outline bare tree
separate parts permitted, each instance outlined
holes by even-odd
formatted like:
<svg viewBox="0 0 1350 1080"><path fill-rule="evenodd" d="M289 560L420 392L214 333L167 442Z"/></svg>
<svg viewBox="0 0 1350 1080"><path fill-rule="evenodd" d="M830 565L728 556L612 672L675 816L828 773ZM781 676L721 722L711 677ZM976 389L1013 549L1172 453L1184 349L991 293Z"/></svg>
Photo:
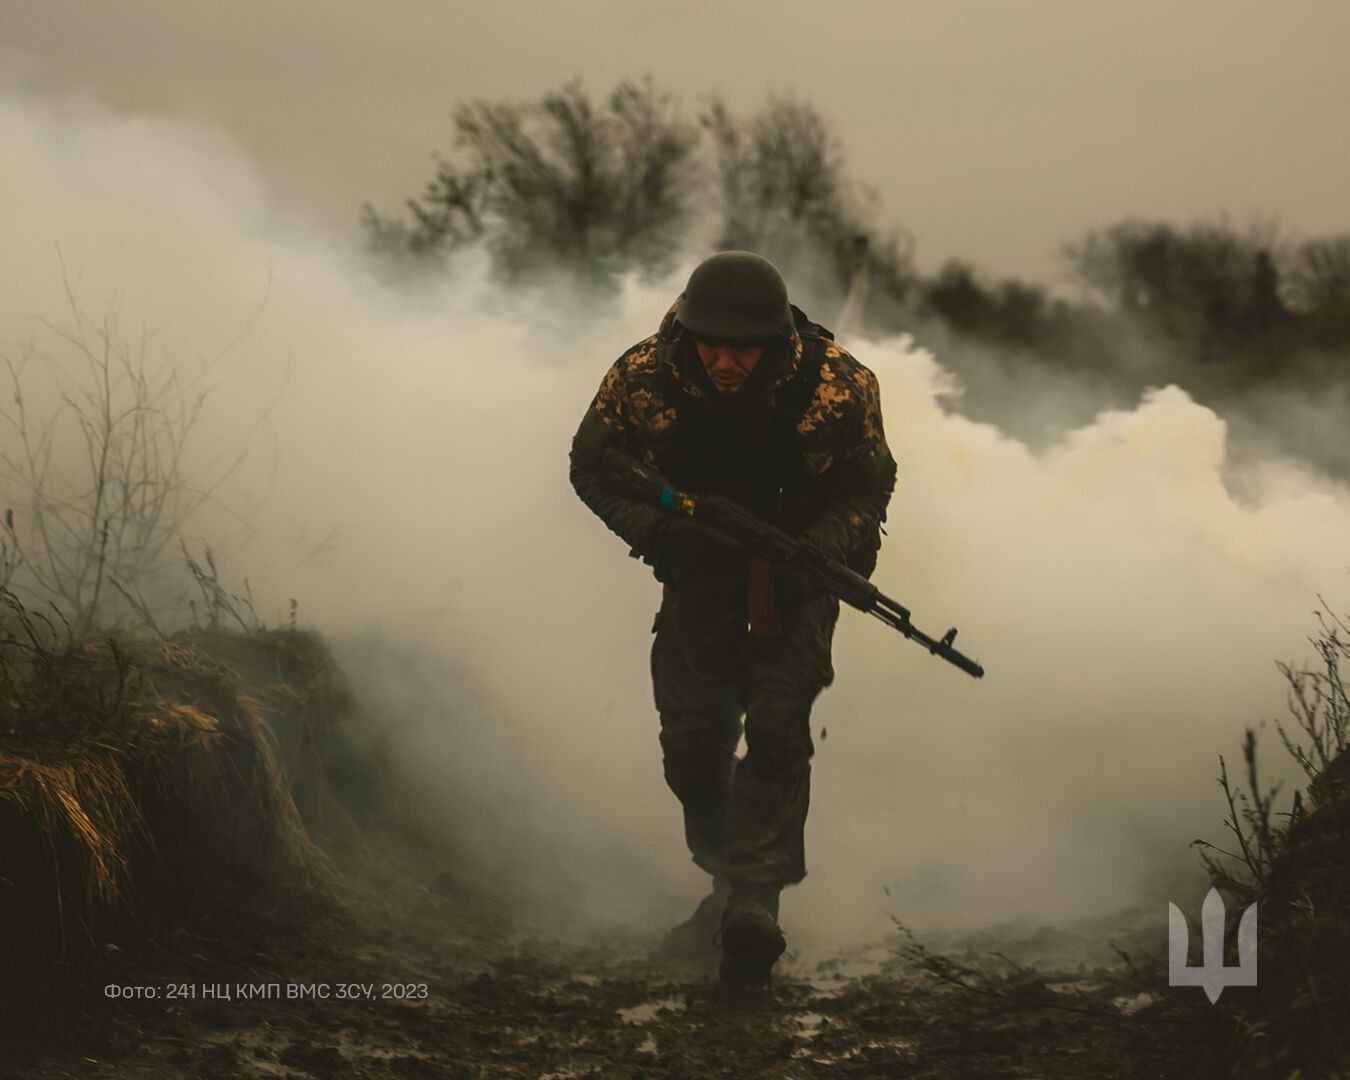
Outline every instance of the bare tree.
<svg viewBox="0 0 1350 1080"><path fill-rule="evenodd" d="M560 265L598 279L633 270L654 275L666 273L682 255L698 210L720 228L717 247L758 250L789 269L797 293L808 306L841 309L850 294L849 321L878 323L882 311L894 315L916 279L912 266L912 240L900 230L882 231L877 225L879 198L847 177L843 149L829 121L807 101L776 97L748 116L736 116L717 98L708 103L695 124L682 121L672 95L657 91L649 79L623 82L599 105L574 82L533 102L472 101L455 108L454 143L420 198L408 200L406 217L384 217L367 205L363 217L371 250L395 257L394 266L421 265L471 243L484 244L502 275L518 281L536 269Z"/></svg>
<svg viewBox="0 0 1350 1080"><path fill-rule="evenodd" d="M828 229L830 219L841 215L843 158L839 143L820 114L807 102L773 98L763 109L746 120L733 116L722 101L713 101L700 119L711 136L718 168L725 224L721 246L761 250L783 244L787 233L799 236L803 229Z"/></svg>
<svg viewBox="0 0 1350 1080"><path fill-rule="evenodd" d="M1294 303L1300 309L1315 317L1345 321L1350 314L1350 233L1329 238L1306 241L1297 248L1292 256L1289 276Z"/></svg>
<svg viewBox="0 0 1350 1080"><path fill-rule="evenodd" d="M649 77L639 82L624 81L598 106L575 81L533 103L472 101L455 109L453 154L438 160L437 172L421 198L407 201L411 222L385 219L368 206L363 216L373 248L424 255L444 253L472 240L485 239L503 273L514 278L545 262L562 260L572 267L592 270L663 269L672 263L700 175L694 158L698 129L680 118L670 95L656 91Z"/></svg>
<svg viewBox="0 0 1350 1080"><path fill-rule="evenodd" d="M721 100L713 100L699 119L710 136L719 183L724 225L720 246L756 250L794 269L794 283L815 301L839 306L853 323L874 322L881 308L894 308L905 299L915 279L912 264L912 238L897 229L884 234L876 224L879 201L875 193L854 183L847 175L843 148L830 123L808 101L773 97L762 109L747 118L735 117Z"/></svg>
<svg viewBox="0 0 1350 1080"><path fill-rule="evenodd" d="M1203 322L1219 323L1250 307L1263 283L1269 289L1269 273L1282 247L1275 225L1260 222L1241 232L1225 224L1198 224L1182 230L1168 224L1131 220L1092 232L1066 248L1067 260L1078 278L1122 310L1151 315L1168 329L1180 331Z"/></svg>

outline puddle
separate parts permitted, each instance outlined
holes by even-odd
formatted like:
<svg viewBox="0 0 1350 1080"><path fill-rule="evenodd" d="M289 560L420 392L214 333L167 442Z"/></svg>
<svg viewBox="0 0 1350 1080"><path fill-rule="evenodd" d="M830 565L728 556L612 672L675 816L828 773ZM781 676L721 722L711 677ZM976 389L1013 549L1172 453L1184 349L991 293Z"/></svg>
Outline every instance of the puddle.
<svg viewBox="0 0 1350 1080"><path fill-rule="evenodd" d="M1126 1016L1132 1015L1149 1005L1159 1000L1158 995L1146 991L1131 995L1113 998L1112 1003Z"/></svg>
<svg viewBox="0 0 1350 1080"><path fill-rule="evenodd" d="M680 997L668 997L647 1002L628 1008L618 1010L618 1014L623 1023L633 1025L640 1025L653 1021L661 1011L678 1012L682 1011L687 1007L684 999Z"/></svg>
<svg viewBox="0 0 1350 1080"><path fill-rule="evenodd" d="M878 975L896 963L896 955L893 949L886 945L875 945L834 954L813 962L807 956L792 972L809 982L815 989L826 992L838 990L839 986L872 975Z"/></svg>

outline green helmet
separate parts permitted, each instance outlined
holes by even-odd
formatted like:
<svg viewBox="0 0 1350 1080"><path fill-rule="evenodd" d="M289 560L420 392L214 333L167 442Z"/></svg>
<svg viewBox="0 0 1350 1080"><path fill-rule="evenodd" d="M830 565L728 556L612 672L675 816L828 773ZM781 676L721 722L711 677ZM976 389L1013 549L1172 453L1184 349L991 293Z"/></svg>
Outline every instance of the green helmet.
<svg viewBox="0 0 1350 1080"><path fill-rule="evenodd" d="M680 323L696 334L726 340L754 340L791 334L794 324L783 277L771 262L759 255L744 251L729 251L714 255L702 262L691 274L676 314Z"/></svg>

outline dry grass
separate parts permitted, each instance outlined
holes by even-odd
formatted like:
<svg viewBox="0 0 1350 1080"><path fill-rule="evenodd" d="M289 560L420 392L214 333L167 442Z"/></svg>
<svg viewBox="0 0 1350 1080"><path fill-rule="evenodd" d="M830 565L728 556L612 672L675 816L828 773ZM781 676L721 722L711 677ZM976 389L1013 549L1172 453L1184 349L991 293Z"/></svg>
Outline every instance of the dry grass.
<svg viewBox="0 0 1350 1080"><path fill-rule="evenodd" d="M330 835L333 828L344 829L351 823L351 815L364 816L374 795L379 748L364 744L363 734L352 729L351 721L355 714L351 689L321 634L311 630L258 628L247 634L217 628L195 630L187 641L227 665L249 689L260 714L274 736L286 781L307 827Z"/></svg>
<svg viewBox="0 0 1350 1080"><path fill-rule="evenodd" d="M172 906L264 882L312 886L328 878L327 862L310 840L291 794L260 700L245 692L239 673L194 642L134 638L83 640L24 610L11 593L0 591L5 610L0 639L0 926L24 940L35 927L65 943L75 931L91 937L101 922L162 900Z"/></svg>

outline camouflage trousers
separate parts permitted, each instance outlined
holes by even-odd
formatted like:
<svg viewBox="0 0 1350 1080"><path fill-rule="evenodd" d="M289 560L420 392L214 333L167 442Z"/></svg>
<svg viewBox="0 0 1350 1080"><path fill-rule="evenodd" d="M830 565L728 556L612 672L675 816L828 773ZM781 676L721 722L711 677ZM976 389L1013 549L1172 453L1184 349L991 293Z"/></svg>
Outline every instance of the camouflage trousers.
<svg viewBox="0 0 1350 1080"><path fill-rule="evenodd" d="M780 589L779 612L781 634L765 637L747 635L743 578L667 586L656 621L651 663L666 782L682 804L687 845L698 866L739 884L793 885L805 876L804 828L809 806L811 759L810 709L819 692L832 682L831 643L839 608L835 598L818 594L795 596ZM747 745L740 760L735 753L743 731Z"/></svg>

